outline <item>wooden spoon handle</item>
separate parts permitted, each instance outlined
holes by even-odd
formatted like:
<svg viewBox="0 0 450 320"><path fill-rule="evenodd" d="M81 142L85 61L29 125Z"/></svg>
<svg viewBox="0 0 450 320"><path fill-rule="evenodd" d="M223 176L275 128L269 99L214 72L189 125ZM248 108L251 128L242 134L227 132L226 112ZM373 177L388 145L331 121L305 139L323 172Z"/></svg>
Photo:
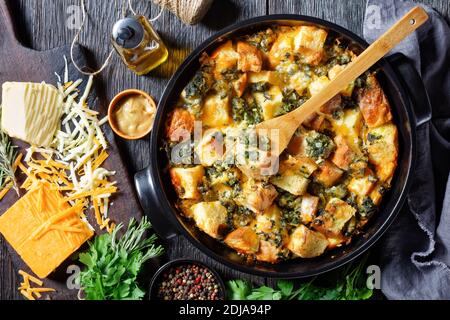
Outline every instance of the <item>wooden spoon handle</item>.
<svg viewBox="0 0 450 320"><path fill-rule="evenodd" d="M291 117L294 118L299 125L311 114L319 110L320 107L336 95L350 83L370 68L400 42L427 21L428 16L423 8L416 6L405 15L380 37L374 42L354 60L341 72L320 92L312 97L301 107L291 112Z"/></svg>

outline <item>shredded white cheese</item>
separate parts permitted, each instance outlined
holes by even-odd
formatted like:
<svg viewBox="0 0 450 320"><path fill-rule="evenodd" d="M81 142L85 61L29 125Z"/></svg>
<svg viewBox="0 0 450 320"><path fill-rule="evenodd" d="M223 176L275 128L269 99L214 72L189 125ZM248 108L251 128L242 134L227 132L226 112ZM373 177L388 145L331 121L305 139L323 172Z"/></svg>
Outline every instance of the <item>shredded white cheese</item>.
<svg viewBox="0 0 450 320"><path fill-rule="evenodd" d="M67 60L65 56L64 83L60 84L62 77L55 73L58 78L58 89L64 96L63 114L60 127L55 134L51 147L47 149L32 147L28 148L25 158L25 162L32 160L33 154L38 152L52 156L57 162L67 166L67 176L74 188L66 195L70 197L79 194L93 192L98 188L115 188L116 183L107 179L116 173L97 166L99 165L95 161L102 151L108 149L108 144L100 127L107 122L107 117L98 120L99 112L89 108L86 102L93 84L93 77L89 76L84 92L78 100L80 92L79 87L83 80L70 81L68 71ZM91 200L97 201L97 208L101 211L103 218L107 219L111 193L105 193L93 195ZM86 207L94 207L87 203ZM92 169L95 163L96 168Z"/></svg>

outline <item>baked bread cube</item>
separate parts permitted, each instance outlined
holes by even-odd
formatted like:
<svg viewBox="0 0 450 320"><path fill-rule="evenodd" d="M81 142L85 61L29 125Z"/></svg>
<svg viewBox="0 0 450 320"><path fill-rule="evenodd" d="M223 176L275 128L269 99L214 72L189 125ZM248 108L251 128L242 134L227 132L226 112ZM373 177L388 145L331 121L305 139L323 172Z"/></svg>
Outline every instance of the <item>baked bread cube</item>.
<svg viewBox="0 0 450 320"><path fill-rule="evenodd" d="M380 181L390 183L397 165L398 153L398 133L397 128L393 123L389 123L375 128L371 128L368 132L366 139L367 148L369 155L369 162L375 165L376 173Z"/></svg>
<svg viewBox="0 0 450 320"><path fill-rule="evenodd" d="M263 182L250 179L242 185L242 193L236 200L237 203L247 208L256 213L260 213L267 209L267 208L271 206L278 193L274 187L270 184Z"/></svg>
<svg viewBox="0 0 450 320"><path fill-rule="evenodd" d="M322 254L328 246L328 240L322 233L308 229L305 225L301 225L294 229L294 230L290 236L289 241L287 247L294 255L303 258L311 258L316 257Z"/></svg>
<svg viewBox="0 0 450 320"><path fill-rule="evenodd" d="M224 240L227 245L239 252L245 254L255 254L259 249L259 238L255 231L249 225L244 227L240 227L228 234Z"/></svg>
<svg viewBox="0 0 450 320"><path fill-rule="evenodd" d="M229 97L222 97L217 94L211 94L206 97L202 107L202 111L200 119L203 122L202 125L207 126L211 128L220 128L229 125L232 121L230 109L230 101Z"/></svg>
<svg viewBox="0 0 450 320"><path fill-rule="evenodd" d="M170 170L170 174L172 183L178 195L182 199L200 199L201 195L198 188L202 182L204 175L204 168L200 165L192 167L187 168L179 167L172 167Z"/></svg>
<svg viewBox="0 0 450 320"><path fill-rule="evenodd" d="M294 47L294 38L298 32L298 28L294 27L295 28L285 27L284 28L280 28L280 32L277 37L270 50L268 57L270 65L273 69L284 59L285 59L287 55L291 55L293 51Z"/></svg>
<svg viewBox="0 0 450 320"><path fill-rule="evenodd" d="M192 216L197 226L203 231L210 236L217 239L221 239L223 235L227 228L227 220L228 216L226 208L218 201L211 202L202 202L195 204L191 207Z"/></svg>
<svg viewBox="0 0 450 320"><path fill-rule="evenodd" d="M346 66L337 64L328 71L328 76L330 80L332 80L336 78L338 74L344 70ZM341 91L342 96L351 97L354 89L355 85L354 81L350 82L347 87Z"/></svg>
<svg viewBox="0 0 450 320"><path fill-rule="evenodd" d="M264 120L268 120L274 118L277 113L280 112L281 108L283 105L283 96L282 92L278 86L271 86L267 91L263 92L255 92L254 97L256 102L259 106L261 108Z"/></svg>
<svg viewBox="0 0 450 320"><path fill-rule="evenodd" d="M328 160L325 160L324 162L319 165L319 170L314 173L314 176L316 180L317 181L323 185L328 188L331 187L336 184L343 174L343 171L337 167L334 163Z"/></svg>
<svg viewBox="0 0 450 320"><path fill-rule="evenodd" d="M299 53L302 59L305 63L313 65L317 65L322 59L324 52L324 45L328 34L326 30L312 26L300 26L296 35L294 39L294 50Z"/></svg>
<svg viewBox="0 0 450 320"><path fill-rule="evenodd" d="M323 90L330 82L330 79L326 76L322 76L320 77L315 77L312 82L309 83L308 87L308 91L311 96L313 96L317 94Z"/></svg>
<svg viewBox="0 0 450 320"><path fill-rule="evenodd" d="M352 178L349 183L347 187L349 191L356 195L360 197L364 197L368 195L374 188L378 179L376 177L370 168L366 168L363 176L357 176Z"/></svg>
<svg viewBox="0 0 450 320"><path fill-rule="evenodd" d="M211 59L214 63L214 74L215 78L219 79L223 78L223 74L230 70L235 69L237 66L239 55L234 48L231 40L228 40L223 44L216 49L211 55Z"/></svg>
<svg viewBox="0 0 450 320"><path fill-rule="evenodd" d="M340 135L335 135L334 141L336 145L336 149L331 159L332 162L341 169L345 170L349 170L350 164L354 161L356 157L356 153L353 151L352 147L345 136Z"/></svg>
<svg viewBox="0 0 450 320"><path fill-rule="evenodd" d="M335 237L340 235L346 225L355 215L356 209L351 206L341 199L335 198L330 199L325 208L324 212L315 219L314 220L312 225L314 229L324 234L328 237Z"/></svg>
<svg viewBox="0 0 450 320"><path fill-rule="evenodd" d="M193 115L187 110L182 108L175 108L173 112L169 115L169 119L167 123L166 130L166 135L169 140L173 142L179 142L189 138L191 133L193 132L195 119Z"/></svg>
<svg viewBox="0 0 450 320"><path fill-rule="evenodd" d="M224 141L222 133L219 130L211 129L204 133L202 138L195 149L197 155L202 165L207 167L212 165L218 161L222 160L224 153Z"/></svg>
<svg viewBox="0 0 450 320"><path fill-rule="evenodd" d="M280 169L278 174L270 179L270 182L281 189L285 190L294 195L302 195L306 192L308 185L310 181L308 178L317 168L316 163L312 160L308 158L302 157L292 157L290 156L280 164Z"/></svg>
<svg viewBox="0 0 450 320"><path fill-rule="evenodd" d="M301 198L301 204L300 209L301 221L306 224L312 222L315 217L318 210L319 202L319 197L310 195L308 194L304 194Z"/></svg>
<svg viewBox="0 0 450 320"><path fill-rule="evenodd" d="M281 224L281 213L279 209L276 205L272 205L261 214L256 215L255 230L260 240L259 250L256 255L257 260L274 263L280 260L280 256L283 251L287 235Z"/></svg>
<svg viewBox="0 0 450 320"><path fill-rule="evenodd" d="M257 72L261 71L263 63L263 56L261 51L257 48L243 41L239 41L237 44L237 52L239 56L238 63L238 69L244 72Z"/></svg>
<svg viewBox="0 0 450 320"><path fill-rule="evenodd" d="M390 109L390 105L388 100L377 80L375 75L368 75L366 82L367 86L359 92L359 106L361 110L363 116L368 127L373 128L384 124L392 120L392 115Z"/></svg>

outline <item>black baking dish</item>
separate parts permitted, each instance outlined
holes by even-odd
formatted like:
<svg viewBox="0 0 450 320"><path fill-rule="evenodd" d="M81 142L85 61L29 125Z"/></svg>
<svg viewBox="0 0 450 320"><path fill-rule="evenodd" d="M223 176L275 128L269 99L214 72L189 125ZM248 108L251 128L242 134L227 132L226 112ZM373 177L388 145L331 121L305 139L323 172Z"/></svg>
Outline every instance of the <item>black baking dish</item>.
<svg viewBox="0 0 450 320"><path fill-rule="evenodd" d="M164 137L166 116L174 105L180 93L199 67L199 57L204 52L210 52L225 40L250 33L275 25L288 25L307 24L316 25L344 36L362 50L368 46L364 40L344 28L321 19L306 16L281 14L264 16L240 22L224 29L208 39L191 53L178 69L169 82L159 103L150 142L151 162L149 166L136 174L135 181L139 197L144 211L149 215L157 233L162 237L167 239L180 235L185 237L207 255L231 268L248 273L267 277L298 278L316 275L336 268L352 260L364 252L375 243L392 223L404 202L414 168L416 145L416 127L429 119L431 112L426 92L418 74L405 57L399 54L382 59L375 67L381 71L377 74L382 86L391 104L394 119L399 131L399 154L398 165L391 189L385 196L379 211L368 224L363 235L355 237L350 244L327 252L323 255L312 259L296 259L275 264L259 263L249 264L233 250L198 230L195 226L179 216L175 207L176 197L168 172L168 160L162 145Z"/></svg>

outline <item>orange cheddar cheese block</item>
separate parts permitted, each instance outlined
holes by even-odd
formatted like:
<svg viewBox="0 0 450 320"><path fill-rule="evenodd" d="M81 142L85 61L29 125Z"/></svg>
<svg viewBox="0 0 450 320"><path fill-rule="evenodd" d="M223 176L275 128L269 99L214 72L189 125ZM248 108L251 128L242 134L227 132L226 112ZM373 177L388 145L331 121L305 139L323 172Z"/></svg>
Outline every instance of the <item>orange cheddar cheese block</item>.
<svg viewBox="0 0 450 320"><path fill-rule="evenodd" d="M41 278L45 278L92 236L93 232L87 223L80 218L83 208L83 204L78 202L71 206L59 191L52 189L48 182L39 182L34 188L30 190L0 217L0 232L35 274Z"/></svg>

